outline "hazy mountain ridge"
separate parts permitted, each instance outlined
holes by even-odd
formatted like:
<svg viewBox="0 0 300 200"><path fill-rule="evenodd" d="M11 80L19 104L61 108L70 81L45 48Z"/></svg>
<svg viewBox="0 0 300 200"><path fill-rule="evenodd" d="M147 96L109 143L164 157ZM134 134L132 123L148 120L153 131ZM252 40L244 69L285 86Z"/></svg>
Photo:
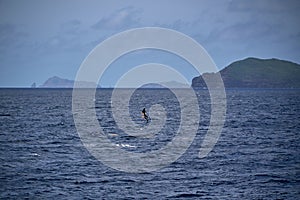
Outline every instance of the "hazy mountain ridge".
<svg viewBox="0 0 300 200"><path fill-rule="evenodd" d="M45 81L41 86L38 87L43 88L73 88L74 86L75 81L74 80L64 79L57 76L53 76ZM81 81L77 83L79 83L80 87L84 88L88 88L101 87L95 83L91 82L90 82Z"/></svg>
<svg viewBox="0 0 300 200"><path fill-rule="evenodd" d="M300 65L289 61L281 60L272 58L270 59L246 58L246 59L234 62L229 65L223 69L219 71L224 83L225 88L300 88ZM205 73L198 77L193 78L192 83L192 87L197 88L207 88L203 78L213 79L216 73Z"/></svg>
<svg viewBox="0 0 300 200"><path fill-rule="evenodd" d="M61 78L57 76L54 76L49 78L38 88L73 88L74 86L74 80L72 80ZM168 87L171 88L186 88L190 87L189 85L179 82L173 81L169 81L171 82L165 82L161 83ZM85 88L94 88L95 86L98 88L100 88L100 86L95 84L96 83L80 81L79 83L80 87ZM162 88L166 88L158 83L149 83L142 86L144 88L155 88L157 89ZM32 88L36 88L32 86L36 84L34 82L31 87Z"/></svg>
<svg viewBox="0 0 300 200"><path fill-rule="evenodd" d="M154 83L149 83L142 86L142 88L147 88L162 89L167 87L168 88L188 88L191 86L189 85L181 82L173 81L168 81L170 82Z"/></svg>

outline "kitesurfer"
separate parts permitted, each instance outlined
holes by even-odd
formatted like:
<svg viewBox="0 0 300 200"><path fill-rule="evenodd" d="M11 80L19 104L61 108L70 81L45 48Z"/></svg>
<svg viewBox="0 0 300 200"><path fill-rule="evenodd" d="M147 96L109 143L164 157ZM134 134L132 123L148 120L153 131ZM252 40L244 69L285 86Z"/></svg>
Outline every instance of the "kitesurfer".
<svg viewBox="0 0 300 200"><path fill-rule="evenodd" d="M149 118L147 114L146 115L146 111L144 107L142 111L142 116L147 122L148 123Z"/></svg>

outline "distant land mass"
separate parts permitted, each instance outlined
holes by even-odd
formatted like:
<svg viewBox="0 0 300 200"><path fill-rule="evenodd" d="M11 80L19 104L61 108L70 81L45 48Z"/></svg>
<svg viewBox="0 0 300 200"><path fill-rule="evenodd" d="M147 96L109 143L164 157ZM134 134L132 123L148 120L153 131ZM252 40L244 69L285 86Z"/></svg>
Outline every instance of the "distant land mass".
<svg viewBox="0 0 300 200"><path fill-rule="evenodd" d="M158 89L162 89L167 87L168 88L189 88L190 86L189 84L185 84L180 82L172 81L168 81L170 82L154 83L149 83L142 86L142 88L149 88Z"/></svg>
<svg viewBox="0 0 300 200"><path fill-rule="evenodd" d="M74 86L74 82L76 81L72 80L64 79L57 76L53 76L45 81L41 86L38 87L43 88L73 88ZM88 82L80 81L80 87L84 88L88 88L101 87L95 83L91 82Z"/></svg>
<svg viewBox="0 0 300 200"><path fill-rule="evenodd" d="M219 71L224 83L225 88L300 88L300 65L292 62L272 58L270 59L246 58L246 59L234 62L220 71ZM207 78L210 80L214 80L215 73L205 73L200 76L193 78L192 83L192 87L197 88L207 88L203 78Z"/></svg>
<svg viewBox="0 0 300 200"><path fill-rule="evenodd" d="M300 88L300 65L289 61L281 60L273 58L271 59L247 58L246 59L234 62L223 69L219 71L224 83L225 88ZM74 84L74 80L65 79L57 76L53 76L44 82L39 88L73 88ZM204 89L207 87L203 78L210 80L213 84L216 73L204 73L200 76L194 77L191 84L193 88L199 88ZM174 81L163 83L166 85L171 87L169 88L187 88L188 86L184 84ZM100 86L95 83L91 82L84 82L80 82L81 87L88 88L93 88L95 87L100 88ZM148 83L141 87L146 88L163 88L162 84ZM37 87L35 83L30 86L33 88Z"/></svg>
<svg viewBox="0 0 300 200"><path fill-rule="evenodd" d="M74 84L75 81L58 77L59 76L53 76L45 81L39 88L73 88ZM190 87L190 85L179 82L173 81L169 81L171 82L157 83L149 83L142 86L142 88L153 88L160 89L158 88L163 88L165 87L160 84L163 84L169 88L186 88ZM80 83L81 87L86 88L91 88L96 86L96 84L92 82L84 82L82 81L78 83ZM31 86L31 88L35 88L36 86L36 84L34 82ZM97 88L100 88L99 84L98 86L97 84Z"/></svg>
<svg viewBox="0 0 300 200"><path fill-rule="evenodd" d="M31 86L31 88L36 88L36 83L34 82Z"/></svg>

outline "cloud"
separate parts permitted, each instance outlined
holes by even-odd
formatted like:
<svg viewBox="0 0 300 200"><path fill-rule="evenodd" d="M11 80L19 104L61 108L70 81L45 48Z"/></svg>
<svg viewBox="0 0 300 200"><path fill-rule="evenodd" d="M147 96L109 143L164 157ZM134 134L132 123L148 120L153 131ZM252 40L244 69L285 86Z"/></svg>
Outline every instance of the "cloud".
<svg viewBox="0 0 300 200"><path fill-rule="evenodd" d="M7 47L16 45L18 44L28 36L28 34L22 31L18 30L18 28L16 25L7 23L3 23L5 24L0 24L0 46L7 48Z"/></svg>
<svg viewBox="0 0 300 200"><path fill-rule="evenodd" d="M250 46L255 43L260 43L262 42L271 44L275 42L284 43L296 34L300 32L299 21L300 13L295 10L300 9L300 5L299 1L280 1L276 0L270 1L241 1L231 0L223 10L219 10L216 15L209 14L213 18L207 20L210 22L209 29L206 40L201 40L210 43L218 43L223 45L231 42L231 46L242 46L246 43ZM205 35L201 36L205 37Z"/></svg>
<svg viewBox="0 0 300 200"><path fill-rule="evenodd" d="M138 26L139 22L139 18L137 17L137 13L139 13L139 11L132 7L127 7L118 10L112 14L108 16L104 17L97 22L97 23L92 26L93 29L100 30L117 30L126 28L130 28Z"/></svg>
<svg viewBox="0 0 300 200"><path fill-rule="evenodd" d="M81 25L82 25L80 21L76 19L74 19L69 21L68 21L60 25L60 32L63 33L74 35L75 34L80 33L80 29Z"/></svg>
<svg viewBox="0 0 300 200"><path fill-rule="evenodd" d="M217 27L213 30L211 32L208 38L209 38L210 41L214 41L214 40L226 42L236 42L240 44L244 43L243 42L247 43L252 40L270 39L273 36L277 34L272 30L274 29L272 25L257 21L249 21L247 22L241 22L231 25L223 27L224 28Z"/></svg>
<svg viewBox="0 0 300 200"><path fill-rule="evenodd" d="M263 1L259 0L245 1L237 0L233 0L229 3L228 8L228 10L234 12L255 12L272 13L296 11L298 12L300 7L300 2L297 0L284 0L286 1L278 0L265 0Z"/></svg>
<svg viewBox="0 0 300 200"><path fill-rule="evenodd" d="M35 49L39 55L56 54L65 53L70 51L73 52L79 52L84 51L84 53L86 48L85 46L87 42L87 31L86 27L84 27L81 21L76 19L74 19L63 22L59 25L56 33L41 39L37 44L38 44L36 49Z"/></svg>

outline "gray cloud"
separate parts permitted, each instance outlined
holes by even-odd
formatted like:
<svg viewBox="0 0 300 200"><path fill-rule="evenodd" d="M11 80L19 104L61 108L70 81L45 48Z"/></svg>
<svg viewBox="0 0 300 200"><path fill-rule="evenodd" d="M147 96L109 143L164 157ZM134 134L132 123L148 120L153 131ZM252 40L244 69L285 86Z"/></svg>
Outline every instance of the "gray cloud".
<svg viewBox="0 0 300 200"><path fill-rule="evenodd" d="M257 21L249 21L247 22L239 22L235 24L228 26L222 27L224 28L217 27L211 31L210 36L209 34L208 40L212 42L213 41L234 42L243 43L243 42L247 43L251 40L256 40L258 41L264 39L270 40L269 39L276 35L276 31L275 33L274 28L272 25Z"/></svg>
<svg viewBox="0 0 300 200"><path fill-rule="evenodd" d="M19 27L13 24L5 23L2 24L0 24L0 46L7 48L7 47L12 46L13 46L20 43L20 41L24 40L28 35L27 33L17 29Z"/></svg>
<svg viewBox="0 0 300 200"><path fill-rule="evenodd" d="M141 12L133 7L127 7L118 10L111 14L111 15L104 17L97 22L97 23L92 26L93 29L100 30L100 29L105 30L118 30L122 29L127 28L137 27L140 23L138 16L138 14Z"/></svg>
<svg viewBox="0 0 300 200"><path fill-rule="evenodd" d="M262 0L254 0L250 1L232 0L229 4L227 9L231 12L259 12L268 13L289 12L294 11L299 12L300 4L299 0Z"/></svg>
<svg viewBox="0 0 300 200"><path fill-rule="evenodd" d="M64 23L60 25L60 32L72 35L80 33L80 28L82 24L79 20L75 19L73 20L71 20Z"/></svg>

